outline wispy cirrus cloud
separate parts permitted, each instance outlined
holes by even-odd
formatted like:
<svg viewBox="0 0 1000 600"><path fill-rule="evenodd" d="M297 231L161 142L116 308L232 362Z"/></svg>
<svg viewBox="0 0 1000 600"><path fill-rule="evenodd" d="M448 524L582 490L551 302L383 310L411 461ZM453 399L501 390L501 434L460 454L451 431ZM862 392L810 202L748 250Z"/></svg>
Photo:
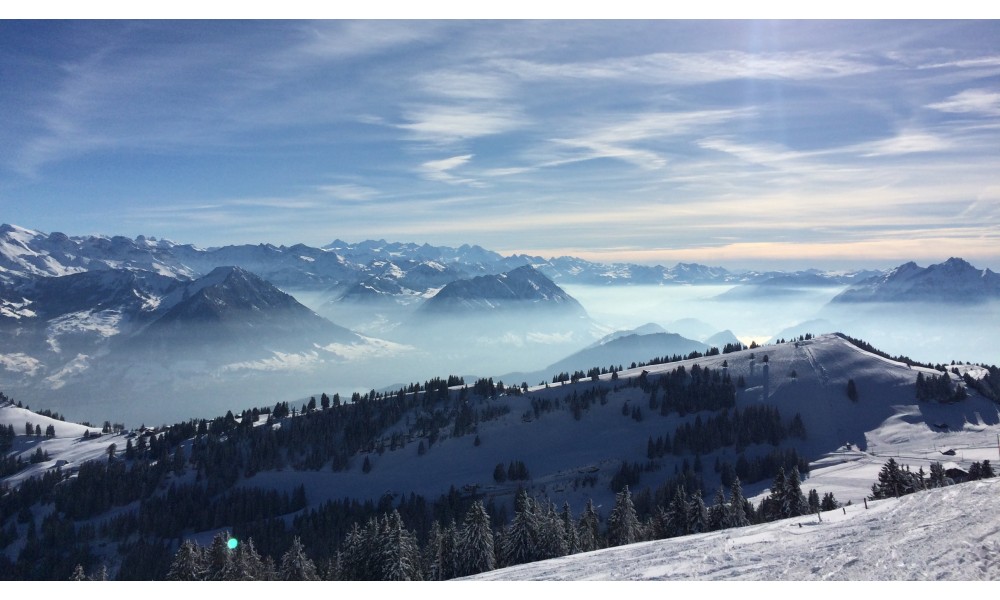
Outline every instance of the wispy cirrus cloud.
<svg viewBox="0 0 1000 600"><path fill-rule="evenodd" d="M864 146L866 150L861 156L869 157L946 151L953 147L952 141L929 132L921 131L903 131L896 136L871 143Z"/></svg>
<svg viewBox="0 0 1000 600"><path fill-rule="evenodd" d="M574 162L604 158L619 159L649 170L660 169L668 163L665 142L710 129L750 112L750 109L726 109L722 110L656 112L628 115L616 115L593 119L596 125L579 124L575 127L581 135L556 138L549 140L556 145L576 150L573 154L542 163L538 166L547 167Z"/></svg>
<svg viewBox="0 0 1000 600"><path fill-rule="evenodd" d="M364 202L372 200L378 196L378 191L374 188L362 185L350 183L344 184L329 184L317 186L316 190L323 196L339 200L343 200L353 202Z"/></svg>
<svg viewBox="0 0 1000 600"><path fill-rule="evenodd" d="M940 102L930 104L926 107L943 112L965 114L976 114L986 116L1000 116L1000 92L986 89L969 89L958 93Z"/></svg>
<svg viewBox="0 0 1000 600"><path fill-rule="evenodd" d="M460 69L443 69L415 75L413 80L424 92L432 95L450 98L478 100L495 100L509 97L515 93L515 84L510 76L499 72L489 72Z"/></svg>
<svg viewBox="0 0 1000 600"><path fill-rule="evenodd" d="M417 43L431 41L438 38L443 27L440 23L426 22L418 26L406 21L331 21L311 22L300 26L301 42L292 48L296 54L313 57L324 60L349 58L380 53Z"/></svg>
<svg viewBox="0 0 1000 600"><path fill-rule="evenodd" d="M477 186L482 184L472 178L458 177L451 172L466 165L473 157L472 153L443 159L424 162L420 167L420 172L425 179L452 184L463 184Z"/></svg>
<svg viewBox="0 0 1000 600"><path fill-rule="evenodd" d="M494 65L527 80L571 78L584 79L636 80L648 84L686 84L739 79L795 79L799 80L826 79L869 73L879 70L881 66L853 55L838 51L816 52L787 52L755 53L740 51L710 51L683 53L654 53L622 58L606 59L582 62L544 62L520 59L502 59L495 61Z"/></svg>
<svg viewBox="0 0 1000 600"><path fill-rule="evenodd" d="M430 105L407 110L404 122L396 127L407 131L410 139L418 141L446 144L464 140L509 132L522 127L527 123L527 119L516 110L508 107L482 107L463 105L458 106L440 105Z"/></svg>

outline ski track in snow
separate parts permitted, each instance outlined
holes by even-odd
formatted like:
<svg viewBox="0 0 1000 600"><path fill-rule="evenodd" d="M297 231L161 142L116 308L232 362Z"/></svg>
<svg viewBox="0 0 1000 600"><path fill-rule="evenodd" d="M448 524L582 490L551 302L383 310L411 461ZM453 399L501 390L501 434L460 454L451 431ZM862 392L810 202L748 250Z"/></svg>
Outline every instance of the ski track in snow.
<svg viewBox="0 0 1000 600"><path fill-rule="evenodd" d="M806 357L814 371L819 378L822 385L825 386L829 384L829 377L825 369L817 360L810 346L805 345L800 348L802 348Z"/></svg>

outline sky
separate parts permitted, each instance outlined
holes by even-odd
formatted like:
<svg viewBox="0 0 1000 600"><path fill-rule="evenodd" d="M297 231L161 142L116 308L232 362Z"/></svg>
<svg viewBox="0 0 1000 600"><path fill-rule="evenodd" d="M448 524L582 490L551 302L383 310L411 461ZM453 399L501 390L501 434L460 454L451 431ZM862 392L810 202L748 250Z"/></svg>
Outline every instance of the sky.
<svg viewBox="0 0 1000 600"><path fill-rule="evenodd" d="M154 236L205 247L242 243L325 245L338 238L351 242L373 239L446 245L477 244L499 252L671 265L679 261L734 267L890 267L912 259L923 265L960 255L977 266L1000 270L1000 21L814 21L588 20L62 21L0 20L0 221L47 232Z"/></svg>

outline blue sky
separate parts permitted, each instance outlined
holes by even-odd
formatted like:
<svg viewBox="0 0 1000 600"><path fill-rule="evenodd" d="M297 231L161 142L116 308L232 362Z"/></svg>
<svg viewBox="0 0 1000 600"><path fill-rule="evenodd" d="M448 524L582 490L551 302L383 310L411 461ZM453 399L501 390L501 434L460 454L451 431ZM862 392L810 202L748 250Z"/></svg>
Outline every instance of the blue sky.
<svg viewBox="0 0 1000 600"><path fill-rule="evenodd" d="M0 21L0 220L48 232L149 235L207 246L235 243L320 244L372 238L449 245L476 244L505 253L570 254L594 260L671 264L681 260L728 266L890 266L912 259L923 264L961 255L981 267L1000 268L1000 21L450 21Z"/></svg>

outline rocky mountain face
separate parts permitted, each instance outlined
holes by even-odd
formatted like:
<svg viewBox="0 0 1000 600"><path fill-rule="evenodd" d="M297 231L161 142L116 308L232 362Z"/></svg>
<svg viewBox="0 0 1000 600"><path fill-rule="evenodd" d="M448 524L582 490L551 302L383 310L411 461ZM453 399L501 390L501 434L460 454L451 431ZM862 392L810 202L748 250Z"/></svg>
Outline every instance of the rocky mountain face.
<svg viewBox="0 0 1000 600"><path fill-rule="evenodd" d="M442 314L463 314L514 310L553 311L565 314L584 315L585 311L579 303L542 273L527 265L502 274L480 276L470 279L454 281L445 286L425 303L422 309L425 313Z"/></svg>
<svg viewBox="0 0 1000 600"><path fill-rule="evenodd" d="M873 277L852 286L833 299L833 304L866 303L909 303L924 302L931 303L976 304L1000 299L1000 275L988 269L978 269L963 259L951 258L945 262L923 268L910 261L885 274Z"/></svg>
<svg viewBox="0 0 1000 600"><path fill-rule="evenodd" d="M230 344L238 341L242 344L266 344L272 346L281 341L289 342L298 337L318 342L349 341L358 338L355 334L324 319L263 279L239 267L218 267L204 277L189 283L173 294L170 307L143 333L144 337L162 336L171 337L179 343L194 343L203 344L218 341Z"/></svg>
<svg viewBox="0 0 1000 600"><path fill-rule="evenodd" d="M261 278L238 267L220 267L195 280L178 279L146 271L115 268L12 281L0 286L0 370L6 391L27 399L44 397L56 403L59 394L105 400L142 396L160 402L179 394L177 387L196 386L196 392L182 391L188 399L231 384L235 375L243 379L256 373L287 374L342 361L343 355L378 343L326 320Z"/></svg>

